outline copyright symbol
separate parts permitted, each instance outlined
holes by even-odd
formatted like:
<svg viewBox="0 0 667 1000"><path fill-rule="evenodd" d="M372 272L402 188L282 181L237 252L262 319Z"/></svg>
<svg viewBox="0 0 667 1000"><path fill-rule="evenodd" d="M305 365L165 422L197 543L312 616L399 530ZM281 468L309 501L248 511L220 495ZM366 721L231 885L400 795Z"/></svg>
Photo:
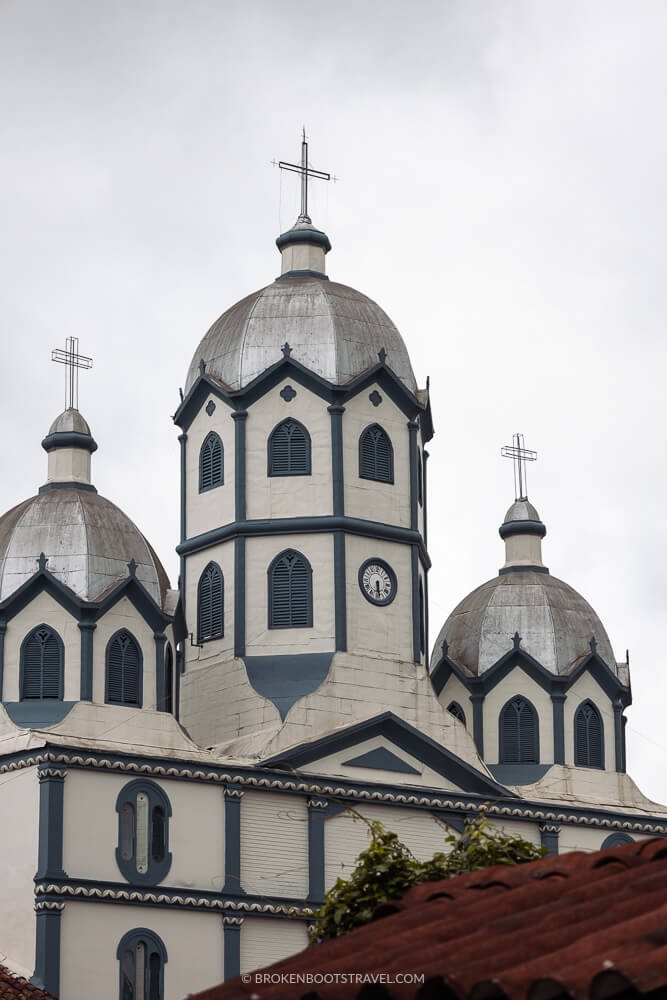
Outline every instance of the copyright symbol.
<svg viewBox="0 0 667 1000"><path fill-rule="evenodd" d="M243 974L241 978L242 978L242 983L247 984L251 982L251 975L247 974Z"/></svg>

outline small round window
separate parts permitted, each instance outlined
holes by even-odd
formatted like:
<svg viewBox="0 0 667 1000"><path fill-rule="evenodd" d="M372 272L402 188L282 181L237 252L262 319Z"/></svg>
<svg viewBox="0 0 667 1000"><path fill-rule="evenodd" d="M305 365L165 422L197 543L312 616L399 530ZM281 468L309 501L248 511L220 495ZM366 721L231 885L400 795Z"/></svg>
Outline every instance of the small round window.
<svg viewBox="0 0 667 1000"><path fill-rule="evenodd" d="M125 786L119 794L116 805L119 818L116 858L119 869L129 882L155 885L165 878L171 865L171 855L168 849L168 825L171 814L171 808L168 797L161 787L152 781L138 779Z"/></svg>

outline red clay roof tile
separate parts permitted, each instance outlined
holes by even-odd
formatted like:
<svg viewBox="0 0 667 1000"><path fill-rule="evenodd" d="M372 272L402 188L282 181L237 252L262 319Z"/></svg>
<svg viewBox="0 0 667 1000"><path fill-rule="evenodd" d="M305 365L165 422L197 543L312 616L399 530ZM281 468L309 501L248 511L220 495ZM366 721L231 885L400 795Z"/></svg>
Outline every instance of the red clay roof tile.
<svg viewBox="0 0 667 1000"><path fill-rule="evenodd" d="M4 966L0 965L0 1000L55 1000L52 996L44 991L32 985L29 981L24 978L14 974Z"/></svg>

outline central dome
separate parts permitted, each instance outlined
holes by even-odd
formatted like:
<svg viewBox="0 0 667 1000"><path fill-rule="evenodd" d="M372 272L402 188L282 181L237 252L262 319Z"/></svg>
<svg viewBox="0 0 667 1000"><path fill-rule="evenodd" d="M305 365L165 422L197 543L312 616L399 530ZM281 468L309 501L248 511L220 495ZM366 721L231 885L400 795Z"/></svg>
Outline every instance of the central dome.
<svg viewBox="0 0 667 1000"><path fill-rule="evenodd" d="M227 310L211 327L196 350L188 372L185 389L187 394L199 375L201 361L205 362L207 374L219 380L232 390L242 389L283 357L283 344L289 343L292 358L333 384L343 385L377 363L379 352L384 349L388 366L412 393L416 393L416 384L407 350L399 332L388 316L374 301L352 288L318 277L285 275L266 287L248 296Z"/></svg>

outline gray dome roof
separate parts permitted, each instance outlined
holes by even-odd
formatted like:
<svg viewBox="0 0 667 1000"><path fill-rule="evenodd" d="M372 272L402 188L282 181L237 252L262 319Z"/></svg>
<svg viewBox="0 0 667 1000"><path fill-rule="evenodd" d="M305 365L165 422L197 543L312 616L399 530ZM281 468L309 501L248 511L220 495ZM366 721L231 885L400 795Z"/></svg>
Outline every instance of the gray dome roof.
<svg viewBox="0 0 667 1000"><path fill-rule="evenodd" d="M95 492L73 488L61 488L44 492L18 505L0 518L0 600L4 600L35 574L40 553L44 552L48 559L47 570L84 600L95 601L128 576L128 564L133 558L137 565L135 574L161 608L169 583L166 573L148 542L130 519L115 505Z"/></svg>
<svg viewBox="0 0 667 1000"><path fill-rule="evenodd" d="M185 391L189 391L199 374L200 359L206 363L206 372L232 389L242 389L269 367L282 359L281 349L286 341L292 349L292 358L332 383L342 385L378 362L378 353L383 347L387 353L387 364L411 392L416 393L416 384L406 347L395 325L375 302L352 288L326 280L309 277L291 277L280 279L243 299L224 313L211 327L195 352L187 376Z"/></svg>
<svg viewBox="0 0 667 1000"><path fill-rule="evenodd" d="M69 408L64 411L54 420L49 429L48 436L58 433L77 433L91 436L90 427L78 409Z"/></svg>
<svg viewBox="0 0 667 1000"><path fill-rule="evenodd" d="M516 521L525 520L540 521L540 517L534 505L527 500L517 500L511 505L506 514L503 523L507 524Z"/></svg>
<svg viewBox="0 0 667 1000"><path fill-rule="evenodd" d="M597 642L597 652L614 673L618 674L618 667L606 631L592 607L569 585L547 573L526 570L511 572L488 581L468 595L454 610L445 623L437 639L432 659L432 668L440 661L443 640L448 642L448 654L469 676L481 675L512 648L512 638L517 631L522 638L521 649L530 654L548 670L557 675L568 675L590 651L590 639L594 636Z"/></svg>

